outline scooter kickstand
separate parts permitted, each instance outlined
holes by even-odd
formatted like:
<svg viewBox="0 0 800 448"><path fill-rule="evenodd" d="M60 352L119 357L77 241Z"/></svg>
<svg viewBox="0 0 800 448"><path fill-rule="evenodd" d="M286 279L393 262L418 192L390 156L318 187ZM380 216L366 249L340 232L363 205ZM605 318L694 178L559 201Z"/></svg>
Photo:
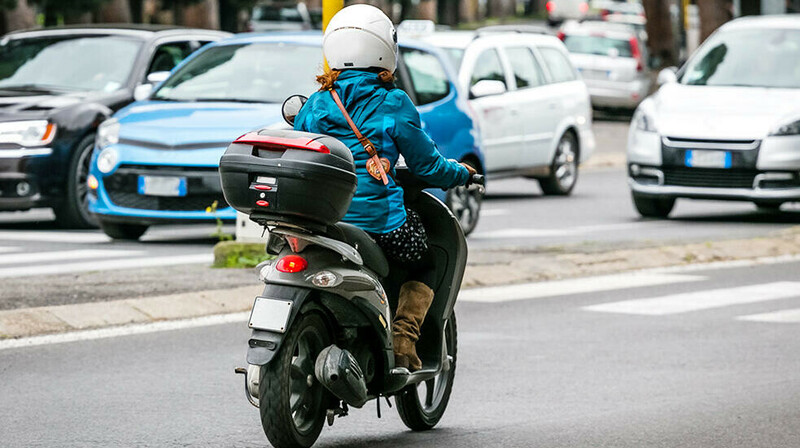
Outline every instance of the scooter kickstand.
<svg viewBox="0 0 800 448"><path fill-rule="evenodd" d="M326 415L328 426L332 426L334 422L335 417L346 417L349 413L349 409L347 404L343 400L340 407L333 409L328 409Z"/></svg>

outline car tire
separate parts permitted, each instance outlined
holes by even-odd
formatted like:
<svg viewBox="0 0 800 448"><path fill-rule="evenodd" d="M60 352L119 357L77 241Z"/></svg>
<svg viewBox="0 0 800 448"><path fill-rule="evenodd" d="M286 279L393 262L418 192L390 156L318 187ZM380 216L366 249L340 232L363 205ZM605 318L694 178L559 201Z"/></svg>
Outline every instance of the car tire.
<svg viewBox="0 0 800 448"><path fill-rule="evenodd" d="M480 216L483 198L483 193L476 189L469 189L463 186L447 190L445 199L445 203L459 222L465 236L469 235L476 227ZM470 161L465 161L464 163L474 168L480 172L480 168Z"/></svg>
<svg viewBox="0 0 800 448"><path fill-rule="evenodd" d="M579 151L577 139L573 132L566 132L560 139L555 152L548 177L538 180L542 191L545 195L564 196L570 195L577 182L578 175L579 155Z"/></svg>
<svg viewBox="0 0 800 448"><path fill-rule="evenodd" d="M95 134L90 134L83 138L76 147L68 165L66 189L63 202L54 208L57 225L63 228L86 229L97 227L97 220L88 212L88 188L87 181L91 157L95 142Z"/></svg>
<svg viewBox="0 0 800 448"><path fill-rule="evenodd" d="M676 198L645 196L634 193L632 193L632 198L636 209L641 216L647 218L666 219L673 209L676 202Z"/></svg>
<svg viewBox="0 0 800 448"><path fill-rule="evenodd" d="M139 239L148 229L148 225L129 224L109 222L100 220L99 223L100 227L104 233L113 239L118 240L130 240L134 241Z"/></svg>

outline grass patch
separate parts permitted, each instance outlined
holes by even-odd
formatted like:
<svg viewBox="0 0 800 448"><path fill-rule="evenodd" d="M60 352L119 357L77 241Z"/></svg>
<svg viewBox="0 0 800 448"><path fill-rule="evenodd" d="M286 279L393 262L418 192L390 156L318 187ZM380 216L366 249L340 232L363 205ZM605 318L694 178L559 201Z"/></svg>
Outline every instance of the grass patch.
<svg viewBox="0 0 800 448"><path fill-rule="evenodd" d="M218 268L252 268L264 261L269 260L274 258L274 256L267 254L263 243L244 243L233 241L221 241L214 246L214 262L213 267Z"/></svg>

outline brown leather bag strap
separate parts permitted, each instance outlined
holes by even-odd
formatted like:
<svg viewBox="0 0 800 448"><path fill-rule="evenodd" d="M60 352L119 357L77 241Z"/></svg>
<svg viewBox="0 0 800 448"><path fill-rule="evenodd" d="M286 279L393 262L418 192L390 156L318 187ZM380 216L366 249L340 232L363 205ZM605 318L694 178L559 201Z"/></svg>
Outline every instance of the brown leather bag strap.
<svg viewBox="0 0 800 448"><path fill-rule="evenodd" d="M339 96L335 90L331 89L330 92L336 104L342 113L351 129L354 133L360 143L372 160L372 162L380 173L380 177L385 186L388 184L388 177L386 172L375 148L371 141L364 136L359 130L346 110Z"/></svg>

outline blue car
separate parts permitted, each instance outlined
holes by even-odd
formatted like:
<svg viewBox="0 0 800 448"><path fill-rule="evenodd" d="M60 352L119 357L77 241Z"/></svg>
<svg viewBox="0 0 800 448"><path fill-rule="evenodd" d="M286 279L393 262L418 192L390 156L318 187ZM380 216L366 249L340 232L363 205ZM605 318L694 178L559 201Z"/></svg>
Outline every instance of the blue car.
<svg viewBox="0 0 800 448"><path fill-rule="evenodd" d="M152 224L209 222L215 219L234 220L237 213L225 203L217 171L220 158L229 143L246 132L265 126L285 126L280 112L283 100L293 94L309 95L316 90L315 75L322 71L321 35L316 32L290 34L242 35L211 44L184 61L153 93L148 100L131 104L100 125L90 169L89 183L89 208L106 234L117 239L138 239ZM397 85L406 91L418 107L424 128L437 143L444 156L471 164L483 173L483 158L465 94L457 88L456 76L444 54L429 45L415 42L401 42ZM463 188L435 193L449 204L467 233L475 227L480 209L480 194ZM208 208L215 203L218 207L209 214Z"/></svg>

